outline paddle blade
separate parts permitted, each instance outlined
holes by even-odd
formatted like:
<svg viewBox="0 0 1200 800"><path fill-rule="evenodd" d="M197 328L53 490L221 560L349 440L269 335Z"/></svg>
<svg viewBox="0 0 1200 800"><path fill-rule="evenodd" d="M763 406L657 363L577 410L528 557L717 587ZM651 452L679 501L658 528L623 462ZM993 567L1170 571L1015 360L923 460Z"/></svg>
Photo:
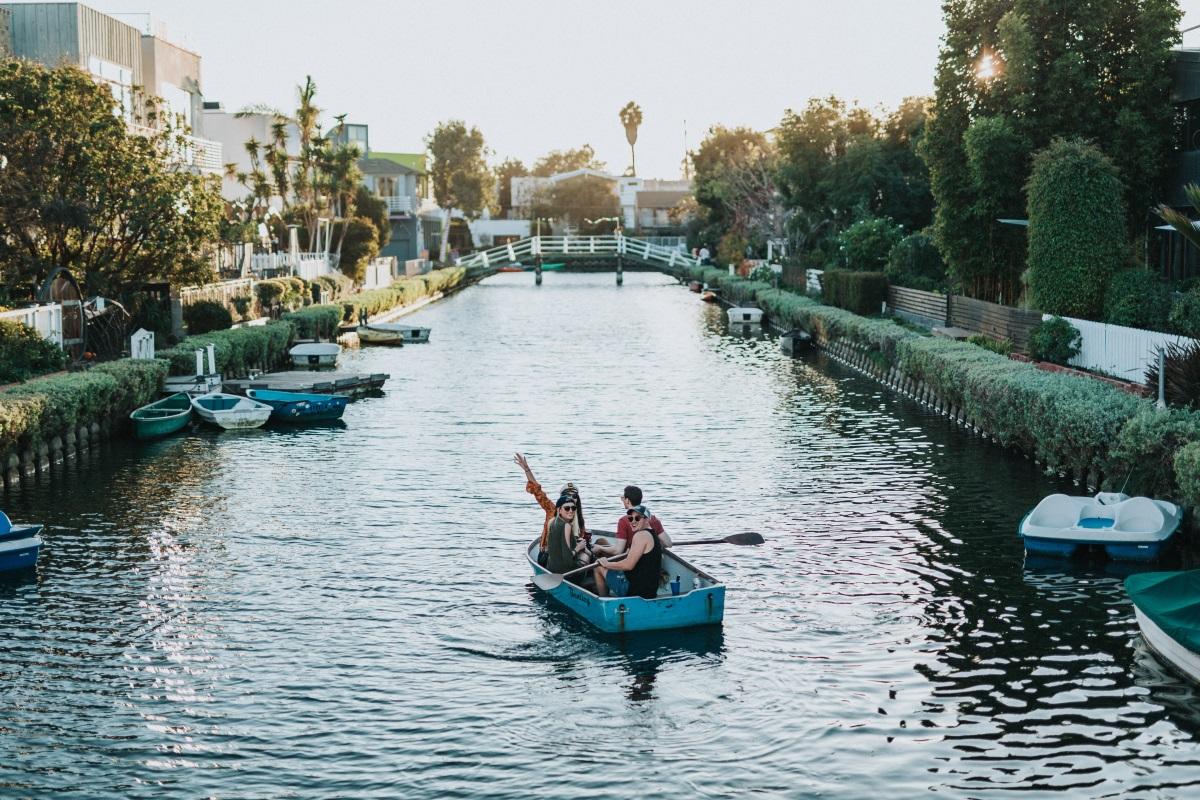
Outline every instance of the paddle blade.
<svg viewBox="0 0 1200 800"><path fill-rule="evenodd" d="M533 583L540 589L546 591L550 591L558 587L563 581L563 575L552 573L540 573L534 576Z"/></svg>
<svg viewBox="0 0 1200 800"><path fill-rule="evenodd" d="M754 545L763 544L765 540L758 532L748 532L746 533L736 534L723 538L726 543L738 545Z"/></svg>

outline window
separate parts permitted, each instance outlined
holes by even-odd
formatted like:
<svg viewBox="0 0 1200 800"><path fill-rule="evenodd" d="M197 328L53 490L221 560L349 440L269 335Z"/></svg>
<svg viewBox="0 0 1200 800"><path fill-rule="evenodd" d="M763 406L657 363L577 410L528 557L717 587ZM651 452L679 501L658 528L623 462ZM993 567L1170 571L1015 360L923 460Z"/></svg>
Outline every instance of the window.
<svg viewBox="0 0 1200 800"><path fill-rule="evenodd" d="M133 85L133 77L132 70L94 56L89 56L88 61L89 72L99 81L107 85L118 104L118 116L132 123L134 112Z"/></svg>

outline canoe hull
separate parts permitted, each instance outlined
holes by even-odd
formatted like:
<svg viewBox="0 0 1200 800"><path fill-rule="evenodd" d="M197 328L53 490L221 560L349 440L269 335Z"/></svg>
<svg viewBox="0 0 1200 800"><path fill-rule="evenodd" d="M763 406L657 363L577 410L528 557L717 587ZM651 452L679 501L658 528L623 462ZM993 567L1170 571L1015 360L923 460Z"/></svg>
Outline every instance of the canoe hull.
<svg viewBox="0 0 1200 800"><path fill-rule="evenodd" d="M402 346L405 342L403 334L398 330L381 329L370 326L358 326L357 333L360 343L367 345Z"/></svg>
<svg viewBox="0 0 1200 800"><path fill-rule="evenodd" d="M1135 605L1135 614L1146 645L1160 660L1178 674L1200 686L1200 653L1193 652L1178 642L1165 632Z"/></svg>
<svg viewBox="0 0 1200 800"><path fill-rule="evenodd" d="M172 434L186 427L191 418L191 405L189 396L185 392L181 392L137 409L131 413L130 417L135 438L142 439L156 438Z"/></svg>
<svg viewBox="0 0 1200 800"><path fill-rule="evenodd" d="M664 555L664 571L686 575L699 574L707 585L673 596L667 591L652 601L637 597L599 597L586 589L565 581L546 594L599 630L606 633L627 633L720 624L723 620L726 587L668 550ZM527 549L527 557L534 575L548 572L536 562L537 541ZM690 578L685 578L684 585L690 584Z"/></svg>
<svg viewBox="0 0 1200 800"><path fill-rule="evenodd" d="M15 528L0 536L0 572L12 572L30 569L36 566L43 540L38 535L42 529L41 525Z"/></svg>
<svg viewBox="0 0 1200 800"><path fill-rule="evenodd" d="M274 421L296 424L336 420L341 418L350 399L345 395L321 395L249 389L246 394L252 399L271 406L270 418Z"/></svg>
<svg viewBox="0 0 1200 800"><path fill-rule="evenodd" d="M193 399L192 404L197 414L202 420L225 430L243 430L261 427L270 416L272 410L269 405L247 398L243 398L231 395L209 394ZM206 403L221 402L226 407L208 407Z"/></svg>

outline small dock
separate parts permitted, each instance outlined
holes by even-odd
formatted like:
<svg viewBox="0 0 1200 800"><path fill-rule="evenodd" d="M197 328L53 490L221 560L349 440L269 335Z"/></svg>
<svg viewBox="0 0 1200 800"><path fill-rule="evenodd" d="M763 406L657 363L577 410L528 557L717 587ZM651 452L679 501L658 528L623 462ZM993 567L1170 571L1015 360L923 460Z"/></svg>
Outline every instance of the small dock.
<svg viewBox="0 0 1200 800"><path fill-rule="evenodd" d="M263 389L275 391L326 394L341 394L356 397L380 390L391 375L383 373L354 373L334 370L330 371L293 370L281 372L265 373L252 378L225 380L224 385L226 391L244 395L247 389Z"/></svg>

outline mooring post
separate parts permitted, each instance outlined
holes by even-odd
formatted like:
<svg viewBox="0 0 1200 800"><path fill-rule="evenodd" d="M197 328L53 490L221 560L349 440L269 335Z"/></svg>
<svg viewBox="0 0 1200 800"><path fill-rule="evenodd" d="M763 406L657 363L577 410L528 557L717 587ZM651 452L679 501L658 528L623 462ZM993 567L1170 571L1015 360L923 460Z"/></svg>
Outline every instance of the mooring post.
<svg viewBox="0 0 1200 800"><path fill-rule="evenodd" d="M623 285L623 258L619 252L616 259L616 285L620 286Z"/></svg>
<svg viewBox="0 0 1200 800"><path fill-rule="evenodd" d="M535 260L535 284L539 286L542 284L543 278L543 258L539 252Z"/></svg>

